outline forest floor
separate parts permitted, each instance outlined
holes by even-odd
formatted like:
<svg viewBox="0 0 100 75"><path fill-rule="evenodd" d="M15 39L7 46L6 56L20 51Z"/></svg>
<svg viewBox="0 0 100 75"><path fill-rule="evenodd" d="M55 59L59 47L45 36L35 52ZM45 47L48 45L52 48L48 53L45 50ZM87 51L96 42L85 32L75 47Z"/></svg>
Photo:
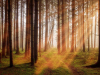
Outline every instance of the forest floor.
<svg viewBox="0 0 100 75"><path fill-rule="evenodd" d="M18 55L14 54L16 53L14 51L13 54L14 67L10 68L8 67L9 65L9 57L5 58L2 59L2 63L0 65L0 75L100 75L100 68L90 68L86 67L86 66L94 64L97 62L98 52L98 50L96 49L92 50L91 49L89 53L88 51L86 52L79 51L72 53L70 53L67 49L67 51L58 55L57 52L57 50L53 48L54 49L50 49L46 52L43 52L39 57L37 63L36 62L35 67L31 67L30 64L30 58L28 57L29 58L24 58L24 52L22 52Z"/></svg>

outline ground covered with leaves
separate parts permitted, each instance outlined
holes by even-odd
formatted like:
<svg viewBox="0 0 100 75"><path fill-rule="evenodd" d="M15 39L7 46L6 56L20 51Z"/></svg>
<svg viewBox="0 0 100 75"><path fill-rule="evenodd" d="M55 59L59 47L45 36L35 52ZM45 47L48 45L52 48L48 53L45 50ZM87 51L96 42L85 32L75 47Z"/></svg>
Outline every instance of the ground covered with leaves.
<svg viewBox="0 0 100 75"><path fill-rule="evenodd" d="M16 53L14 51L13 54L14 67L10 68L9 67L9 56L6 57L8 58L3 58L2 61L2 63L0 63L0 75L100 75L100 68L93 68L85 67L92 64L95 64L97 61L98 54L98 50L96 49L91 50L88 52L89 51L83 52L82 51L82 50L72 53L70 53L68 49L66 52L62 52L62 53L58 55L57 51L54 47L53 49L49 49L47 52L43 52L42 51L41 56L39 56L38 60L34 67L31 67L30 64L30 57L26 58L24 56L24 52L22 52L18 55L14 54Z"/></svg>

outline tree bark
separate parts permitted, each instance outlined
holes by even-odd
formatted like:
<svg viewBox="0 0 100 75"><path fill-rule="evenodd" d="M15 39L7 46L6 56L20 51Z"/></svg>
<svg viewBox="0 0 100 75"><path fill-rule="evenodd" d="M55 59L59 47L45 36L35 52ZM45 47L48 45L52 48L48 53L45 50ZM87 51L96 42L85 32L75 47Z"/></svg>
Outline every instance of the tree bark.
<svg viewBox="0 0 100 75"><path fill-rule="evenodd" d="M31 14L31 66L34 66L34 45L33 47L34 43L34 41L33 37L34 39L33 32L34 34L33 22L33 0L30 1Z"/></svg>
<svg viewBox="0 0 100 75"><path fill-rule="evenodd" d="M35 64L38 58L38 54L37 50L38 52L37 47L37 43L38 39L37 41L38 37L37 38L38 34L38 0L35 0L35 19L34 23L35 21L34 26L34 37L35 35L34 40L34 52L35 62Z"/></svg>
<svg viewBox="0 0 100 75"><path fill-rule="evenodd" d="M8 12L8 21L9 27L8 25L9 37L9 43L10 55L10 67L13 67L13 62L12 49L12 0L8 0L8 9L9 7Z"/></svg>

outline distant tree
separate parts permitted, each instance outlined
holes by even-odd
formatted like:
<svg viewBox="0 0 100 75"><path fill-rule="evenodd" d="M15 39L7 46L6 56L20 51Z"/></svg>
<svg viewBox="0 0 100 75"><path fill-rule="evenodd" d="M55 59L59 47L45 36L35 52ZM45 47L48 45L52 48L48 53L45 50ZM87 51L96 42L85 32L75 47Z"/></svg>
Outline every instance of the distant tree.
<svg viewBox="0 0 100 75"><path fill-rule="evenodd" d="M97 13L95 12L95 32L94 35L95 33L94 38L94 48L96 48L96 32L97 34L96 29L96 23L97 17ZM96 11L96 7L95 6L95 10Z"/></svg>
<svg viewBox="0 0 100 75"><path fill-rule="evenodd" d="M71 52L74 52L74 20L75 8L75 0L72 0L72 39L71 48Z"/></svg>
<svg viewBox="0 0 100 75"><path fill-rule="evenodd" d="M2 57L5 57L5 52L3 48L4 45L3 42L4 44L3 39L4 41L3 36L3 0L2 1Z"/></svg>
<svg viewBox="0 0 100 75"><path fill-rule="evenodd" d="M84 30L84 0L83 1L83 52L85 52L85 43L84 32L85 28Z"/></svg>
<svg viewBox="0 0 100 75"><path fill-rule="evenodd" d="M62 51L66 51L66 44L65 31L65 20L64 22L65 18L64 20L65 10L65 0L62 0Z"/></svg>
<svg viewBox="0 0 100 75"><path fill-rule="evenodd" d="M87 1L87 31L88 43L88 52L90 48L90 37L89 39L90 31L89 26L90 26L88 22L89 22L88 15L88 3L89 5L88 0Z"/></svg>
<svg viewBox="0 0 100 75"><path fill-rule="evenodd" d="M23 6L22 8L23 2L22 0L21 1L21 42L22 52L23 50L23 19L24 21L22 11Z"/></svg>
<svg viewBox="0 0 100 75"><path fill-rule="evenodd" d="M26 36L25 49L25 57L29 56L28 55L28 20L29 18L28 13L29 15L28 9L29 11L28 4L28 0L26 0Z"/></svg>
<svg viewBox="0 0 100 75"><path fill-rule="evenodd" d="M41 57L41 0L39 0L39 51Z"/></svg>
<svg viewBox="0 0 100 75"><path fill-rule="evenodd" d="M3 53L4 57L6 53L6 49L7 37L7 1L5 1L5 20L4 33L3 43L3 47L2 50L3 48L3 52L4 54Z"/></svg>
<svg viewBox="0 0 100 75"><path fill-rule="evenodd" d="M19 54L19 42L18 29L18 24L19 26L18 22L19 24L18 19L18 4L19 0L16 1L17 5L17 9L16 20L16 54Z"/></svg>
<svg viewBox="0 0 100 75"><path fill-rule="evenodd" d="M60 53L60 0L58 0L58 41L57 41L58 53Z"/></svg>
<svg viewBox="0 0 100 75"><path fill-rule="evenodd" d="M14 13L14 51L16 48L16 38L15 40L16 37L16 33L15 35L16 29L16 0L15 0Z"/></svg>
<svg viewBox="0 0 100 75"><path fill-rule="evenodd" d="M91 0L91 8L92 12L91 17L91 48L93 48L93 29L92 31L93 27L93 0Z"/></svg>
<svg viewBox="0 0 100 75"><path fill-rule="evenodd" d="M48 45L47 46L48 36L48 0L45 0L46 4L46 23L45 36L45 47L44 51L47 51Z"/></svg>
<svg viewBox="0 0 100 75"><path fill-rule="evenodd" d="M10 67L13 67L13 62L12 49L12 0L7 0L8 2L8 21L9 27L8 25L9 38L9 43L10 55Z"/></svg>

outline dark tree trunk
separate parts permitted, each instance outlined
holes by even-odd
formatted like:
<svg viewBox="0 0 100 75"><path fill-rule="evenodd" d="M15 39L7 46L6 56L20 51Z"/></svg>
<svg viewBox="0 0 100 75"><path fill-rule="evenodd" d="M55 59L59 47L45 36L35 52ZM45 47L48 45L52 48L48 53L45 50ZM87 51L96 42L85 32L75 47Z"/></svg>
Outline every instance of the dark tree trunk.
<svg viewBox="0 0 100 75"><path fill-rule="evenodd" d="M99 52L97 64L100 68L100 0L99 1L99 16L98 14L99 20Z"/></svg>
<svg viewBox="0 0 100 75"><path fill-rule="evenodd" d="M38 33L38 0L35 0L35 19L34 23L35 21L34 26L34 37L35 35L34 40L34 52L35 62L35 64L38 58L38 51L37 53L38 49L37 51L37 45Z"/></svg>
<svg viewBox="0 0 100 75"><path fill-rule="evenodd" d="M85 44L84 33L84 0L83 1L83 52L85 52Z"/></svg>
<svg viewBox="0 0 100 75"><path fill-rule="evenodd" d="M8 12L8 21L9 27L8 25L9 37L9 43L10 55L10 67L13 67L13 62L12 49L12 33L11 35L12 31L12 0L8 0L8 9L9 7Z"/></svg>
<svg viewBox="0 0 100 75"><path fill-rule="evenodd" d="M33 33L34 33L33 22L33 0L30 1L31 14L31 66L34 66L34 46L33 48L34 43L34 39L32 38L34 38Z"/></svg>

